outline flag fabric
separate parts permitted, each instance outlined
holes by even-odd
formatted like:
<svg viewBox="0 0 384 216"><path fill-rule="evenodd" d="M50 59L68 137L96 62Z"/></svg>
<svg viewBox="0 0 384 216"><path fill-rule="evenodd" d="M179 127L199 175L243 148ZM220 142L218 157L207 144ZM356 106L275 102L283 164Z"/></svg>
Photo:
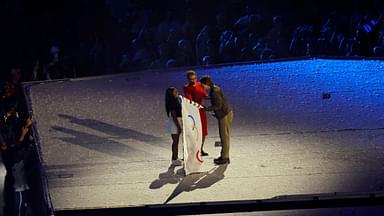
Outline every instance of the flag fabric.
<svg viewBox="0 0 384 216"><path fill-rule="evenodd" d="M201 172L201 167L203 163L200 150L202 141L202 128L200 116L199 109L201 105L188 99L184 97L181 97L182 103L182 111L183 133L184 159L184 167L186 175L193 173Z"/></svg>

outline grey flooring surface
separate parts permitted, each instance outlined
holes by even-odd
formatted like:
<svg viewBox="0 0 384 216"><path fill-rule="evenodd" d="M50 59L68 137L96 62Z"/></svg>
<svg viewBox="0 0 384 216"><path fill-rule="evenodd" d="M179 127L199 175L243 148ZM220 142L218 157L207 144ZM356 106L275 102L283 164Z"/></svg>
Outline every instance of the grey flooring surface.
<svg viewBox="0 0 384 216"><path fill-rule="evenodd" d="M184 177L181 167L169 167L171 152L171 139L165 129L167 119L164 109L164 96L166 87L175 86L181 91L185 81L185 71L132 73L114 76L32 85L31 90L32 105L40 136L43 154L49 177L49 187L55 210L131 206L150 204L271 198L279 195L338 192L383 191L384 164L384 90L383 61L314 60L298 61L223 67L197 71L199 75L209 74L218 85L222 87L235 112L232 129L231 152L231 164L227 166L215 166L211 160L219 154L220 149L214 146L214 142L219 140L216 120L209 116L209 133L205 148L211 155L205 158L205 173ZM322 93L330 93L330 99L322 99Z"/></svg>

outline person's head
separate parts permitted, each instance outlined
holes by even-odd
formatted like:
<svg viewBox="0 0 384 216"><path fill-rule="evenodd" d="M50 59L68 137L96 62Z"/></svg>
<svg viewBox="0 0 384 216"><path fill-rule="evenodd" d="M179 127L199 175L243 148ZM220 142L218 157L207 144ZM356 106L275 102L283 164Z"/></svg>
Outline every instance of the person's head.
<svg viewBox="0 0 384 216"><path fill-rule="evenodd" d="M174 87L170 87L168 88L167 88L165 96L165 106L167 115L168 117L171 109L171 108L175 106L178 102L179 93L177 89Z"/></svg>
<svg viewBox="0 0 384 216"><path fill-rule="evenodd" d="M280 16L274 16L273 19L273 24L278 25L280 25L282 21L282 17Z"/></svg>
<svg viewBox="0 0 384 216"><path fill-rule="evenodd" d="M182 39L183 40L179 40L177 44L180 51L185 52L188 48L188 46L187 41Z"/></svg>
<svg viewBox="0 0 384 216"><path fill-rule="evenodd" d="M19 140L21 133L22 123L18 117L14 115L10 115L12 116L8 116L5 121L5 129L4 133L6 138L6 140L8 147L17 147L19 144L18 140Z"/></svg>
<svg viewBox="0 0 384 216"><path fill-rule="evenodd" d="M188 82L191 84L195 84L197 80L197 76L195 71L192 70L188 70L186 74Z"/></svg>
<svg viewBox="0 0 384 216"><path fill-rule="evenodd" d="M377 46L373 48L373 53L376 55L382 55L383 53L383 47L379 46Z"/></svg>
<svg viewBox="0 0 384 216"><path fill-rule="evenodd" d="M177 64L176 60L171 58L172 59L167 60L166 64L166 68L172 68L177 66Z"/></svg>
<svg viewBox="0 0 384 216"><path fill-rule="evenodd" d="M171 96L174 98L178 98L179 97L179 93L177 89L174 87L170 87L169 90L170 97Z"/></svg>
<svg viewBox="0 0 384 216"><path fill-rule="evenodd" d="M207 75L203 76L200 80L200 81L202 84L205 90L207 90L211 89L214 85L213 81L212 81L211 77L210 77Z"/></svg>
<svg viewBox="0 0 384 216"><path fill-rule="evenodd" d="M19 80L20 82L21 76L21 69L18 65L17 67L13 67L11 70L10 75L10 80L14 83L18 82Z"/></svg>
<svg viewBox="0 0 384 216"><path fill-rule="evenodd" d="M202 64L205 66L209 66L211 62L211 60L210 56L204 56L202 60Z"/></svg>
<svg viewBox="0 0 384 216"><path fill-rule="evenodd" d="M6 104L5 107L5 113L7 117L12 116L17 116L17 104L10 102Z"/></svg>

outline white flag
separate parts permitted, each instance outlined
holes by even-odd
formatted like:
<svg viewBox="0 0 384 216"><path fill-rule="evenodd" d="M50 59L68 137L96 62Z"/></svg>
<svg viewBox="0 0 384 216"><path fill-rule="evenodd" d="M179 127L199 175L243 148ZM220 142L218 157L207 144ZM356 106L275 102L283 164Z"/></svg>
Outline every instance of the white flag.
<svg viewBox="0 0 384 216"><path fill-rule="evenodd" d="M192 173L201 172L200 170L203 162L201 158L201 154L200 150L202 141L202 129L199 108L201 105L195 102L192 102L188 99L184 97L181 97L182 103L182 111L183 133L184 157L184 168L187 176Z"/></svg>

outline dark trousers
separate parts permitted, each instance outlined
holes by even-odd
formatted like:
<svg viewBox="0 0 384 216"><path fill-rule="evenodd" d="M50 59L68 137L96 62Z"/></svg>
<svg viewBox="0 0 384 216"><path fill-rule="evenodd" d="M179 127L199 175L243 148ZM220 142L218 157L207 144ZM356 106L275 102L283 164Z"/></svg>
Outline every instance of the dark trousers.
<svg viewBox="0 0 384 216"><path fill-rule="evenodd" d="M15 200L14 210L15 216L25 216L27 212L28 195L28 191L22 191L20 192L14 192Z"/></svg>

